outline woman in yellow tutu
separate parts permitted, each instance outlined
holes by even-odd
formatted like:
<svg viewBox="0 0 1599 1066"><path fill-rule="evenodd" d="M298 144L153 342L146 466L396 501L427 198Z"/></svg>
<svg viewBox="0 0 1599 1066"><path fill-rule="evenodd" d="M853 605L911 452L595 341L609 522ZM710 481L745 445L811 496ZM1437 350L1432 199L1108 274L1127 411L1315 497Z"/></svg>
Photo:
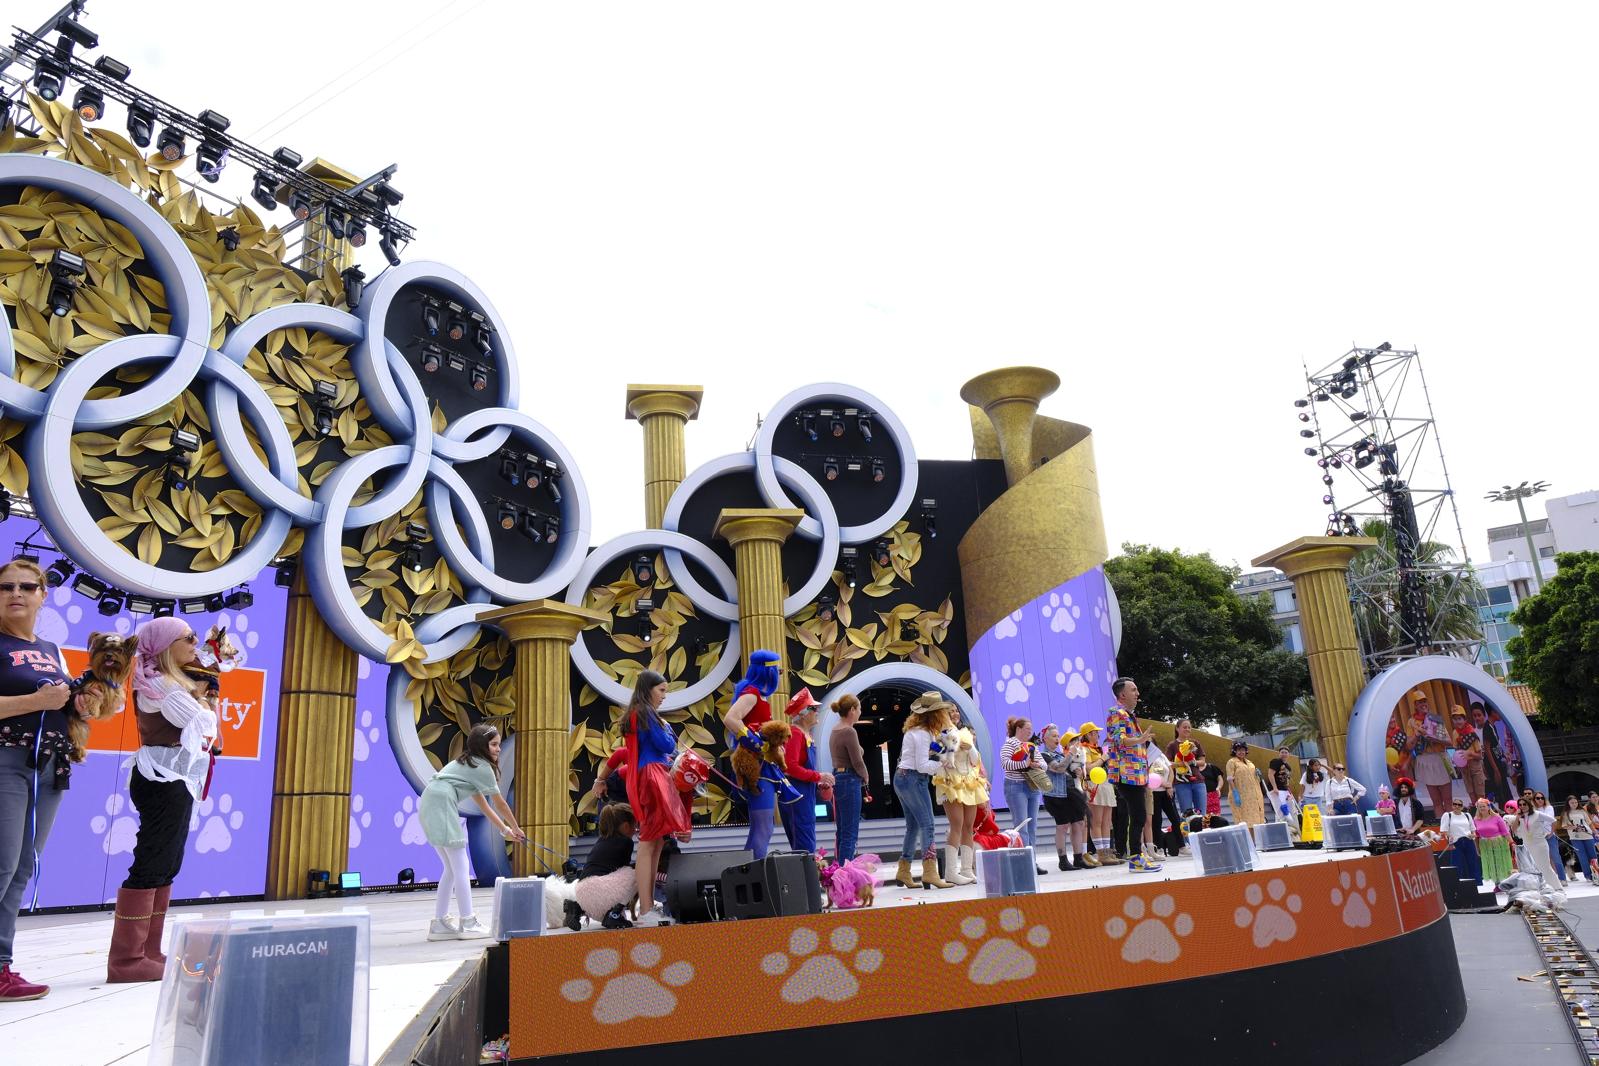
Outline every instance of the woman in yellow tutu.
<svg viewBox="0 0 1599 1066"><path fill-rule="evenodd" d="M938 736L935 742L940 769L933 779L939 804L943 807L948 823L945 854L945 869L949 880L958 885L972 884L976 881L974 831L979 807L990 802L990 788L973 732L968 728L960 711L952 704L945 704L952 724Z"/></svg>

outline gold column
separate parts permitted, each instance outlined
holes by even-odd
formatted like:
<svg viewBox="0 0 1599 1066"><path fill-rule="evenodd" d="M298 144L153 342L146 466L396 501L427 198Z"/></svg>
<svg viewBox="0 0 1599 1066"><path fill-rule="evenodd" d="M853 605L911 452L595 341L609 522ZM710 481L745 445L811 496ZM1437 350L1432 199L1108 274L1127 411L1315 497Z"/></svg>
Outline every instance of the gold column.
<svg viewBox="0 0 1599 1066"><path fill-rule="evenodd" d="M304 898L310 869L327 870L335 880L347 864L356 700L357 656L325 624L308 592L302 567L288 598L274 772L274 786L265 893L272 900Z"/></svg>
<svg viewBox="0 0 1599 1066"><path fill-rule="evenodd" d="M605 621L604 613L547 599L503 608L480 615L478 620L503 630L512 643L515 655L513 724L515 736L514 813L529 840L565 858L570 835L569 816L570 646L586 626ZM558 861L537 848L523 847L513 851L513 868L518 877L545 873Z"/></svg>
<svg viewBox="0 0 1599 1066"><path fill-rule="evenodd" d="M1372 537L1303 537L1252 561L1253 566L1279 568L1293 581L1300 615L1301 630L1315 694L1323 755L1334 760L1344 760L1348 719L1366 678L1357 638L1346 578L1348 564L1356 553L1377 543Z"/></svg>
<svg viewBox="0 0 1599 1066"><path fill-rule="evenodd" d="M971 405L981 408L993 425L1000 453L1005 463L1008 485L1015 486L1034 469L1033 425L1040 402L1059 388L1059 376L1047 369L1032 367L1010 367L987 372L968 381L961 389L961 398Z"/></svg>
<svg viewBox="0 0 1599 1066"><path fill-rule="evenodd" d="M628 385L627 390L627 418L639 420L644 432L646 523L647 528L658 529L671 495L686 476L685 431L686 422L697 417L703 394L703 387L683 385Z"/></svg>
<svg viewBox="0 0 1599 1066"><path fill-rule="evenodd" d="M775 718L781 718L788 699L789 683L783 603L785 587L782 573L781 548L805 514L802 509L750 509L728 508L720 513L714 532L733 546L735 552L741 644L746 668L753 650L765 649L778 654L778 686L770 698Z"/></svg>

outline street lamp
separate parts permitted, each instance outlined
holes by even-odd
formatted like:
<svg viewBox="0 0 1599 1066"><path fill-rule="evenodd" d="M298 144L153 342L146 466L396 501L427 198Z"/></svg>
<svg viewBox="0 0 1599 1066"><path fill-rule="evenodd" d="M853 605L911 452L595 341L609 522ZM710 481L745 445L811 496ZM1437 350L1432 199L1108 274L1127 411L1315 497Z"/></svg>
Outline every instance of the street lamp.
<svg viewBox="0 0 1599 1066"><path fill-rule="evenodd" d="M1549 483L1542 481L1530 484L1525 480L1518 486L1513 487L1507 484L1500 490L1488 492L1484 498L1491 501L1504 502L1514 500L1517 504L1532 567L1532 590L1535 595L1541 588L1540 563L1538 553L1533 541L1524 505L1525 499L1545 491L1549 488Z"/></svg>

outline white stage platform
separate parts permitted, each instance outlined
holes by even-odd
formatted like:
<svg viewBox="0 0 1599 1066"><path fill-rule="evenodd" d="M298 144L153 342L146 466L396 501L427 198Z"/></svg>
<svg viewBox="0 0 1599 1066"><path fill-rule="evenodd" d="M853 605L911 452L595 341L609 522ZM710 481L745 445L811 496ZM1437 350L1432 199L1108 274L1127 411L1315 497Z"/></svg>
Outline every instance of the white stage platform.
<svg viewBox="0 0 1599 1066"><path fill-rule="evenodd" d="M49 983L53 991L42 1000L0 1007L0 1046L6 1049L6 1061L84 1066L129 1066L145 1063L159 984L106 985L105 963L112 922L108 912L21 918L16 949L19 969L29 979ZM375 1064L465 961L477 958L488 942L428 942L423 938L433 911L434 893L429 885L415 892L276 904L247 903L176 908L177 916L220 914L232 909L260 912L366 910L371 914L373 959L370 1016L370 1061ZM1165 861L1159 873L1132 874L1123 864L1097 870L1058 872L1053 851L1044 851L1038 860L1049 872L1039 880L1042 892L1179 880L1198 876L1197 864L1186 856ZM940 891L878 886L877 908L950 902L978 898L977 885ZM1259 854L1256 870L1342 860L1366 855L1362 851L1335 853L1311 850ZM1572 897L1599 897L1599 890L1586 880L1570 886ZM477 907L487 922L492 904L491 890L474 892ZM879 873L892 874L892 863ZM558 929L552 935L574 935Z"/></svg>

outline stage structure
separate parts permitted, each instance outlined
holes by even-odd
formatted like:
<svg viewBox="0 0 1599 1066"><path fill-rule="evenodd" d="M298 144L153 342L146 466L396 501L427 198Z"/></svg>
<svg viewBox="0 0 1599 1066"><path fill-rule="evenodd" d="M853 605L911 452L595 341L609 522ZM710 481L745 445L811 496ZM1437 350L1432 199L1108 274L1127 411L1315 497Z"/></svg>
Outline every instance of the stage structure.
<svg viewBox="0 0 1599 1066"><path fill-rule="evenodd" d="M1480 589L1470 565L1419 354L1383 343L1373 348L1353 348L1338 359L1306 375L1306 392L1294 401L1305 455L1315 460L1328 517L1327 536L1359 536L1380 531L1378 542L1355 558L1348 576L1364 658L1374 672L1413 655L1442 652L1475 661L1482 642L1473 607L1465 616L1449 607Z"/></svg>

